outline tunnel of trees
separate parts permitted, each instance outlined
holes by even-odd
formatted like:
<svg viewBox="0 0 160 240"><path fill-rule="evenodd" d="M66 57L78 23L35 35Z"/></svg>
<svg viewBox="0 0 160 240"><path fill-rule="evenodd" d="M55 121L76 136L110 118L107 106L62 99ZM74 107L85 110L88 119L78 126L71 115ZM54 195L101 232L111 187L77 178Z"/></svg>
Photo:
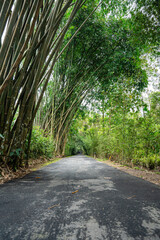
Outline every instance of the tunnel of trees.
<svg viewBox="0 0 160 240"><path fill-rule="evenodd" d="M160 67L159 63L160 43L160 2L156 0L134 0L128 1L116 0L37 0L0 0L0 166L5 166L15 170L22 166L27 166L29 158L71 155L78 153L82 153L102 158L107 158L115 160L144 166L151 169L160 166L160 96L159 81ZM155 85L154 91L149 90Z"/></svg>

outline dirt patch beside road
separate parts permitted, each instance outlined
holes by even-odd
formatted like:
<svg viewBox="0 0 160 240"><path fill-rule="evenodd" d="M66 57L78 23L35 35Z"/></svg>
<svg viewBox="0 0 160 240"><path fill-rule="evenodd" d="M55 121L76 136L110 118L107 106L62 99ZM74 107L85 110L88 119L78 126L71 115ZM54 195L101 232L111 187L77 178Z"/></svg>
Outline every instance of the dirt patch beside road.
<svg viewBox="0 0 160 240"><path fill-rule="evenodd" d="M42 167L55 162L61 159L62 158L56 158L48 160L48 159L41 157L38 159L30 159L29 162L29 167L27 168L23 167L19 169L15 172L14 172L8 168L4 167L6 166L0 167L0 184L4 184L3 183L13 179L20 178L21 178L33 171L37 170Z"/></svg>
<svg viewBox="0 0 160 240"><path fill-rule="evenodd" d="M109 165L110 166L114 167L120 170L132 175L143 179L153 183L160 186L160 172L151 171L150 169L150 171L145 169L138 169L138 167L132 168L125 166L122 165L118 163L110 161L111 160L102 160L96 159L98 160Z"/></svg>

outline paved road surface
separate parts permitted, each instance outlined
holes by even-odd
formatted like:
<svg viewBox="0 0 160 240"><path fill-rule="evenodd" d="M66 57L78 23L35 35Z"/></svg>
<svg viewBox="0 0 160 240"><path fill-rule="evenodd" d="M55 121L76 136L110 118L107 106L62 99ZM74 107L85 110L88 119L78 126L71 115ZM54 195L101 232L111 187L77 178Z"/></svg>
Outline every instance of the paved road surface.
<svg viewBox="0 0 160 240"><path fill-rule="evenodd" d="M12 181L0 186L0 240L7 240L11 239L22 240L43 240L47 239L52 240L143 240L160 240L160 188L155 185L127 174L95 160L81 155L63 159L56 163L47 166L20 179ZM71 194L77 190L78 192Z"/></svg>

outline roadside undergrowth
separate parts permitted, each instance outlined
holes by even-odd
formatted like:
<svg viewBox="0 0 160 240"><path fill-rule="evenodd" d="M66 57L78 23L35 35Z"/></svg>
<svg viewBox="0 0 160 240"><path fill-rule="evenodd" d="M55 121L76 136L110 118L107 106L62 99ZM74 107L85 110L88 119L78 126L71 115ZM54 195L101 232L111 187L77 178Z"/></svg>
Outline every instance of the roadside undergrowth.
<svg viewBox="0 0 160 240"><path fill-rule="evenodd" d="M35 171L50 164L54 163L60 160L62 158L53 158L49 159L42 157L37 158L39 159L29 159L29 164L28 168L22 167L20 168L16 171L15 172L11 169L1 166L0 169L0 184L4 184L2 183L7 182L13 179L20 178L21 178L33 171Z"/></svg>

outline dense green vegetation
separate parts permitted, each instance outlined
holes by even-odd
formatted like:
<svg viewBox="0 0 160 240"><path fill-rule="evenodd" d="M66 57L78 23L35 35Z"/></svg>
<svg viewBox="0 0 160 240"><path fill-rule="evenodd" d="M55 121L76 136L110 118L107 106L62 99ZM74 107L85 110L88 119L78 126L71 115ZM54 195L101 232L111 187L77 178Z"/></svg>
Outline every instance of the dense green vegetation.
<svg viewBox="0 0 160 240"><path fill-rule="evenodd" d="M132 98L129 94L128 99L128 103L126 104L127 97L125 97L125 101L120 102L120 96L114 94L114 96L119 102L115 101L112 94L110 101L110 107L108 106L103 116L103 108L99 109L98 113L93 112L86 109L80 112L77 117L73 122L70 133L66 149L66 154L84 153L95 157L104 158L120 162L129 166L138 165L152 169L160 166L160 157L159 153L160 145L160 117L159 119L160 109L159 101L160 96L160 92L155 92L150 96L151 104L151 109L149 110L146 104L142 102L138 104L141 110L138 110L134 104L133 109L134 110L128 109L129 101L131 105Z"/></svg>
<svg viewBox="0 0 160 240"><path fill-rule="evenodd" d="M16 169L25 163L27 167L28 158L44 155L48 157L69 155L82 152L91 155L104 158L108 158L132 164L139 164L149 168L153 168L160 165L160 124L159 89L148 97L148 102L143 101L142 93L148 85L148 77L153 75L151 67L155 59L159 56L160 30L160 7L159 2L155 0L125 1L105 0L101 2L97 0L89 0L85 1L79 0L58 1L46 0L34 0L30 2L19 0L10 2L6 1L0 1L1 6L0 19L0 157L0 164L9 166Z"/></svg>

